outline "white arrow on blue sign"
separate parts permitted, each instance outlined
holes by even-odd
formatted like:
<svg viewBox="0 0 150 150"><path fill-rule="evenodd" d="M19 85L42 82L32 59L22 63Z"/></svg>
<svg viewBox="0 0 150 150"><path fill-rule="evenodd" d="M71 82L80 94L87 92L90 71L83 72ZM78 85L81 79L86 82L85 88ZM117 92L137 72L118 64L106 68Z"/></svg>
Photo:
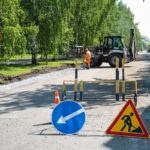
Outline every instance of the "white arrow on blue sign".
<svg viewBox="0 0 150 150"><path fill-rule="evenodd" d="M82 128L85 122L85 113L83 107L78 103L74 101L70 101L68 100L62 102L56 106L52 113L52 122L55 128L60 132L64 134L73 134L80 131Z"/></svg>

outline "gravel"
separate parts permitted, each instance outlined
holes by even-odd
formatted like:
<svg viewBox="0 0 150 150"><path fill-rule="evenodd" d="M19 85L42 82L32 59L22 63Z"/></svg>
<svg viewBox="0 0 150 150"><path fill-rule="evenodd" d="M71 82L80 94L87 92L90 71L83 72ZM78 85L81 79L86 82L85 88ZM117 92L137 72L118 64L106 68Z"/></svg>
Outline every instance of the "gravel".
<svg viewBox="0 0 150 150"><path fill-rule="evenodd" d="M0 92L4 92L6 90L10 90L16 87L17 87L33 83L41 81L42 78L43 81L50 77L51 79L55 79L54 78L62 76L62 74L65 75L69 74L69 73L74 71L74 69L72 68L68 68L70 69L66 69L58 71L45 74L42 74L35 77L31 77L31 78L16 82L11 83L6 85L1 85L0 88Z"/></svg>

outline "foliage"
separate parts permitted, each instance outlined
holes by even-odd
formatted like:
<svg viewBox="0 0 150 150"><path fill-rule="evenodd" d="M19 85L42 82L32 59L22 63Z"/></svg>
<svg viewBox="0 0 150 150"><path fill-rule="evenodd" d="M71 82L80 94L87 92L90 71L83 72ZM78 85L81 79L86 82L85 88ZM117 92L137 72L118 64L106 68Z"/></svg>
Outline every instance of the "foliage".
<svg viewBox="0 0 150 150"><path fill-rule="evenodd" d="M90 46L95 45L99 45L103 40L103 36L108 35L123 35L125 38L125 42L128 47L130 32L130 28L135 28L137 35L138 48L140 49L142 45L140 32L134 22L134 17L132 13L129 8L120 1L116 0L0 0L0 30L3 34L3 39L0 44L0 60L9 59L14 55L18 54L21 55L30 52L31 46L31 40L35 39L36 49L35 56L37 52L42 55L42 57L47 59L49 54L53 54L54 57L57 57L58 55L67 53L70 47L77 45Z"/></svg>
<svg viewBox="0 0 150 150"><path fill-rule="evenodd" d="M26 38L24 34L24 32L21 25L20 25L25 16L24 17L24 13L22 10L19 5L20 1L21 0L1 0L0 3L0 19L1 25L0 29L2 33L3 38L0 44L1 45L0 50L0 59L2 60L6 60L10 59L10 57L16 54L24 54L26 51Z"/></svg>
<svg viewBox="0 0 150 150"><path fill-rule="evenodd" d="M148 48L148 52L150 52L150 43L148 43L147 48Z"/></svg>
<svg viewBox="0 0 150 150"><path fill-rule="evenodd" d="M146 50L150 51L150 39L148 37L144 36L142 36L142 48L140 49L145 50Z"/></svg>

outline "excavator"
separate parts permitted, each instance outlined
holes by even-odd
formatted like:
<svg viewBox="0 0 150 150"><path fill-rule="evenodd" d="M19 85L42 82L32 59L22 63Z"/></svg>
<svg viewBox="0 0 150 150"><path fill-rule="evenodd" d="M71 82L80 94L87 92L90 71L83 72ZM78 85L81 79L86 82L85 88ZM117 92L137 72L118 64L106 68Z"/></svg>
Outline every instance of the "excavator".
<svg viewBox="0 0 150 150"><path fill-rule="evenodd" d="M104 37L104 41L102 46L97 46L95 51L92 53L91 60L91 67L97 67L101 65L102 65L103 62L110 63L108 64L112 67L115 67L116 63L116 58L120 59L119 60L119 64L120 68L122 64L121 61L123 57L125 61L126 62L130 62L136 60L136 42L135 33L134 29L131 29L130 34L130 40L128 49L126 48L124 43L123 38L122 36L108 36Z"/></svg>

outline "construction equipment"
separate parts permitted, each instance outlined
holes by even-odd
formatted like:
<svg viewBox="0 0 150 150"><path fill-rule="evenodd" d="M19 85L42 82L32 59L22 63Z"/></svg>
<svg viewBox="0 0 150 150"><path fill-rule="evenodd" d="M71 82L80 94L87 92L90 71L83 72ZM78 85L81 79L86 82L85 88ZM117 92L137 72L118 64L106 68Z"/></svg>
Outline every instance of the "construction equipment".
<svg viewBox="0 0 150 150"><path fill-rule="evenodd" d="M91 63L91 67L96 67L100 66L103 62L107 62L109 63L111 67L115 67L116 63L116 58L120 59L119 60L119 67L123 66L122 65L121 61L123 57L125 61L125 62L129 62L135 60L136 60L136 49L135 47L136 43L135 38L135 34L134 29L131 29L130 37L129 48L127 49L123 41L123 37L121 36L108 36L104 37L104 42L102 46L96 47L96 50L92 54Z"/></svg>

